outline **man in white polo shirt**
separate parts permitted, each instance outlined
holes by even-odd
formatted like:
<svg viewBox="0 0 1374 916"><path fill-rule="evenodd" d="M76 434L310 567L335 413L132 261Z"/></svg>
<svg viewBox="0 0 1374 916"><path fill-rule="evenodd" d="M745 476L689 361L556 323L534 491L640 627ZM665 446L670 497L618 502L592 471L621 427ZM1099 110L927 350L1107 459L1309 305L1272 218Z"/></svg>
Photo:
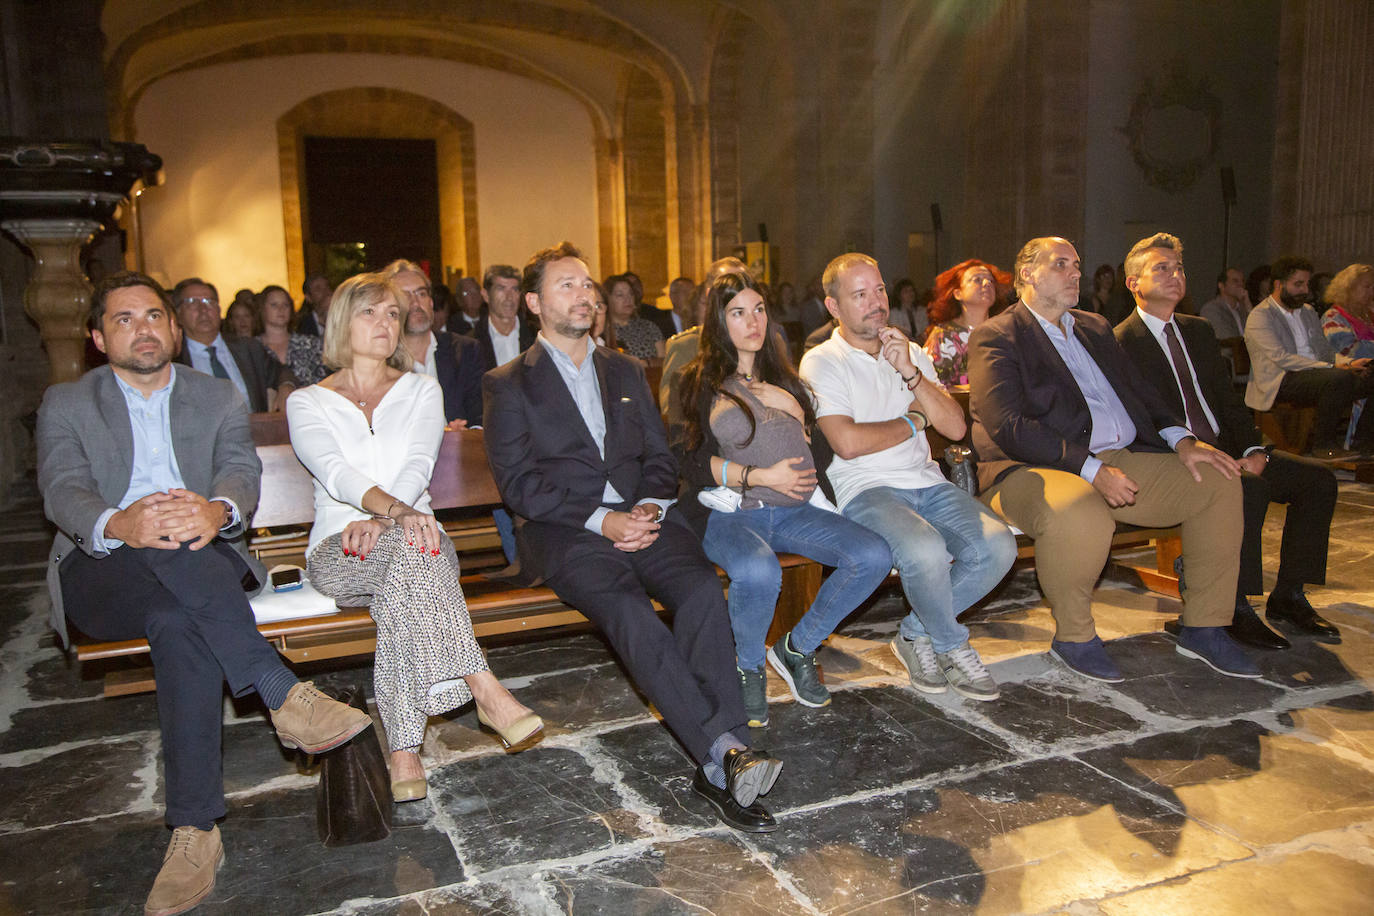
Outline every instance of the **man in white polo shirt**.
<svg viewBox="0 0 1374 916"><path fill-rule="evenodd" d="M917 690L936 694L949 688L979 701L996 699L1000 691L968 642L969 630L955 618L989 592L1009 570L1016 556L1015 538L1001 520L982 504L946 480L931 454L924 430L930 426L951 440L962 439L967 426L963 410L938 382L930 359L898 330L888 326L888 295L875 259L850 252L831 261L824 273L825 305L838 324L830 338L804 355L799 371L816 393L818 425L836 454L826 472L844 515L880 534L889 544L911 609L891 645Z"/></svg>

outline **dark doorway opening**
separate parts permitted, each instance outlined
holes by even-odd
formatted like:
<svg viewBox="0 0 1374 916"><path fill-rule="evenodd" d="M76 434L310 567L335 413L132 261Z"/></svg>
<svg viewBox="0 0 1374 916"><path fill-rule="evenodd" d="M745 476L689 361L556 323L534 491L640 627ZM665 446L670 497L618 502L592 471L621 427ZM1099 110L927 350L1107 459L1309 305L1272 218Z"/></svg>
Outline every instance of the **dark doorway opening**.
<svg viewBox="0 0 1374 916"><path fill-rule="evenodd" d="M304 172L303 229L307 273L324 273L334 285L359 271L379 269L398 257L416 261L426 268L441 263L437 162L435 141L419 139L308 136L304 138Z"/></svg>

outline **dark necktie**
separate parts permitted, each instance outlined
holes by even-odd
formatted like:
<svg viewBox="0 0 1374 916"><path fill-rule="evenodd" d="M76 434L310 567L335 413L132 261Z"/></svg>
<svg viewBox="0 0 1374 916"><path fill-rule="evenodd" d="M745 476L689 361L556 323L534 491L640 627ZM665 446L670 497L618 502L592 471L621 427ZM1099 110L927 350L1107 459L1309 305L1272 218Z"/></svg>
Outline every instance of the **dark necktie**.
<svg viewBox="0 0 1374 916"><path fill-rule="evenodd" d="M212 375L217 378L227 380L230 378L225 368L218 358L216 346L207 347Z"/></svg>
<svg viewBox="0 0 1374 916"><path fill-rule="evenodd" d="M1217 439L1212 427L1208 420L1199 395L1182 346L1175 332L1173 322L1165 324L1164 331L1172 362L1180 384L1189 428L1199 440L1215 446Z"/></svg>

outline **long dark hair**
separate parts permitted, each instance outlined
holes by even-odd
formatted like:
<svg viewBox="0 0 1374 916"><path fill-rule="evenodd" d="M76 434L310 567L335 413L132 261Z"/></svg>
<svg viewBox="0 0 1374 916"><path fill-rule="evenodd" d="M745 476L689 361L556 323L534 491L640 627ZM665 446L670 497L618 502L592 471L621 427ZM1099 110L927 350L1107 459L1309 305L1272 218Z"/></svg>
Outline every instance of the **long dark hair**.
<svg viewBox="0 0 1374 916"><path fill-rule="evenodd" d="M753 290L767 301L765 291L748 275L726 273L714 280L707 291L698 355L684 368L679 391L679 401L684 422L684 437L687 451L695 451L705 439L703 420L697 405L704 392L729 398L737 404L749 420L749 436L737 447L744 448L750 444L756 431L756 417L745 400L723 387L724 382L738 370L738 352L731 339L725 315L730 302L745 289ZM770 314L765 344L755 356L753 374L755 378L783 389L793 396L802 408L804 428L809 432L816 420L809 388L797 373L786 353L782 341L774 332L774 322Z"/></svg>

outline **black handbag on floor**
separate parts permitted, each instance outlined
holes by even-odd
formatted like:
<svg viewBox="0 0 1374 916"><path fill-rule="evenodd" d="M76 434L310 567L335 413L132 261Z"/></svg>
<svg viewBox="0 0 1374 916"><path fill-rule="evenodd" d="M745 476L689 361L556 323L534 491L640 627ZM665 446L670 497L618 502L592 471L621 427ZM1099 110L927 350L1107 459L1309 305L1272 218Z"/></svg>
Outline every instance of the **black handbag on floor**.
<svg viewBox="0 0 1374 916"><path fill-rule="evenodd" d="M327 847L333 847L374 842L390 836L393 804L387 767L374 732L367 729L351 741L319 757L321 764L317 801L317 826L321 841ZM355 687L345 689L339 699L351 706L366 711L363 690Z"/></svg>

